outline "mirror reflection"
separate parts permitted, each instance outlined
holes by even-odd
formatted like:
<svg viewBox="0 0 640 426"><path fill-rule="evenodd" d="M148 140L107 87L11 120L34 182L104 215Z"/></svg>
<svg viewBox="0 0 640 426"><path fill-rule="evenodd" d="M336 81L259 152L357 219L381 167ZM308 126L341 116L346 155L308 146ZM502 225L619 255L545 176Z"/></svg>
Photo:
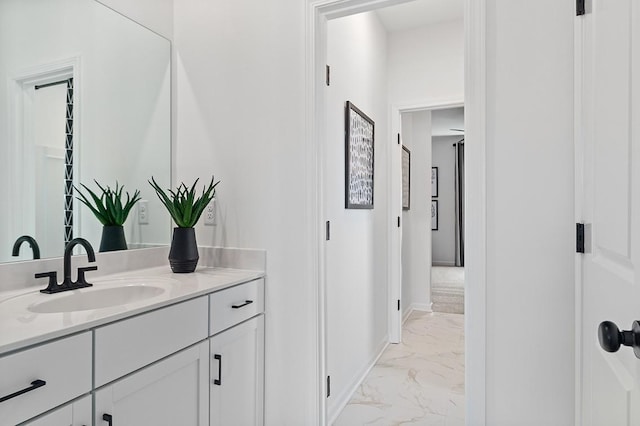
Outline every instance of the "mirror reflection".
<svg viewBox="0 0 640 426"><path fill-rule="evenodd" d="M76 237L88 239L97 251L103 237L103 222L90 208L78 200L78 187L87 198L90 190L100 197L107 188L121 191L122 205L139 190L139 200L132 205L121 231L127 243L119 248L140 248L168 244L171 221L147 181L152 175L160 182L170 182L170 42L164 38L93 0L0 0L0 182L0 198L4 207L0 210L0 262L33 259L38 251L41 258L62 256L66 242Z"/></svg>

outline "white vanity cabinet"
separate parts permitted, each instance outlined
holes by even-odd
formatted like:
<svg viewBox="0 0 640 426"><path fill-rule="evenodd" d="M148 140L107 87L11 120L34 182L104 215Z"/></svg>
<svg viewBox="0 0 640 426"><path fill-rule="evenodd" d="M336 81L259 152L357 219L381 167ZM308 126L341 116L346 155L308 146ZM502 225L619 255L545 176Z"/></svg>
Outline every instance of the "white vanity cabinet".
<svg viewBox="0 0 640 426"><path fill-rule="evenodd" d="M92 345L90 331L0 357L0 425L13 425L23 422L81 396L91 391L91 358Z"/></svg>
<svg viewBox="0 0 640 426"><path fill-rule="evenodd" d="M256 280L210 295L211 323L210 329L213 335L210 339L210 371L211 377L210 388L210 426L251 426L264 424L264 287L263 280Z"/></svg>
<svg viewBox="0 0 640 426"><path fill-rule="evenodd" d="M192 297L183 297L172 304L138 311L132 316L120 316L86 328L76 334L0 355L0 426L26 425L33 426L175 426L262 426L264 422L264 278L254 278L219 289L195 292ZM196 278L207 282L209 278L204 274Z"/></svg>
<svg viewBox="0 0 640 426"><path fill-rule="evenodd" d="M24 426L87 426L92 425L92 397L88 395L78 400L70 403L38 418L32 421L28 421Z"/></svg>
<svg viewBox="0 0 640 426"><path fill-rule="evenodd" d="M209 407L208 402L208 389L209 367L208 360L209 350L208 343L204 341L172 355L133 374L99 389L95 393L95 426L109 426L113 425L128 426L157 425L203 426L208 424Z"/></svg>

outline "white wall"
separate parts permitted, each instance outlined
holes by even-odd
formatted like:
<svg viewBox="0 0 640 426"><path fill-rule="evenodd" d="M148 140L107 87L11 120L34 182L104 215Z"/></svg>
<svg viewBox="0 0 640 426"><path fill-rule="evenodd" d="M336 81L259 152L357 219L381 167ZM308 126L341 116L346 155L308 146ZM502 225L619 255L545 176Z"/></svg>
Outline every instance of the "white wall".
<svg viewBox="0 0 640 426"><path fill-rule="evenodd" d="M389 77L389 101L395 105L404 105L427 101L442 100L462 101L464 97L464 24L460 20L404 31L391 33L389 39L388 73Z"/></svg>
<svg viewBox="0 0 640 426"><path fill-rule="evenodd" d="M143 25L170 40L173 38L173 0L96 0Z"/></svg>
<svg viewBox="0 0 640 426"><path fill-rule="evenodd" d="M574 3L549 0L530 2L506 0L487 0L487 33L486 178L487 182L486 301L486 425L574 425L574 246L574 237L573 71L573 39L575 8ZM468 140L467 165L479 160L472 140ZM475 205L468 205L467 217L474 215ZM475 168L468 181L478 178ZM473 314L479 311L474 308L468 322L474 322ZM466 260L474 256L474 251L469 249ZM466 109L467 118L477 112ZM467 279L469 288L475 284Z"/></svg>
<svg viewBox="0 0 640 426"><path fill-rule="evenodd" d="M367 368L387 343L388 294L387 277L387 175L388 127L386 59L386 31L374 11L329 21L327 29L328 38L327 57L331 70L331 86L326 89L326 140L324 146L325 160L323 171L325 218L331 221L331 240L326 244L327 322L327 372L331 377L331 396L328 400L328 418L332 419L347 401ZM375 122L374 205L373 210L345 209L345 103L348 99Z"/></svg>
<svg viewBox="0 0 640 426"><path fill-rule="evenodd" d="M411 151L411 167L410 188L411 194L409 210L403 210L402 217L402 310L405 315L412 307L429 311L431 303L430 299L431 245L430 205L431 193L430 179L431 163L431 111L422 111L402 114L402 143Z"/></svg>
<svg viewBox="0 0 640 426"><path fill-rule="evenodd" d="M434 167L438 167L438 204L438 230L432 232L432 256L433 264L446 265L455 266L455 159L455 149L452 145L461 140L461 136L441 136L432 138L432 151L433 155L432 164Z"/></svg>
<svg viewBox="0 0 640 426"><path fill-rule="evenodd" d="M178 181L191 181L197 177L205 178L213 173L222 181L218 188L218 226L197 228L199 244L267 249L266 311L266 385L265 400L267 425L297 425L312 424L316 417L318 379L316 367L316 324L315 287L307 251L309 220L306 216L307 187L305 166L306 150L305 131L304 2L288 0L261 2L246 0L176 0L174 12L175 67L177 86L177 131L176 163Z"/></svg>

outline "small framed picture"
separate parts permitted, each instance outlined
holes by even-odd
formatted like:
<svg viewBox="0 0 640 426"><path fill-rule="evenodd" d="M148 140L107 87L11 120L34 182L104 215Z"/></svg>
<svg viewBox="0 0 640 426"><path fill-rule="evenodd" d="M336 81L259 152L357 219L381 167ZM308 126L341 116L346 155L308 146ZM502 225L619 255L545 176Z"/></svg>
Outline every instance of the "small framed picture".
<svg viewBox="0 0 640 426"><path fill-rule="evenodd" d="M433 231L437 231L438 229L438 200L432 200L431 203L431 230Z"/></svg>
<svg viewBox="0 0 640 426"><path fill-rule="evenodd" d="M345 209L373 209L374 201L374 121L347 100L345 110L345 155L346 159L345 182Z"/></svg>
<svg viewBox="0 0 640 426"><path fill-rule="evenodd" d="M410 150L403 145L402 148L402 206L403 210L409 210L410 208Z"/></svg>
<svg viewBox="0 0 640 426"><path fill-rule="evenodd" d="M431 191L432 197L438 197L438 167L432 167L431 174Z"/></svg>

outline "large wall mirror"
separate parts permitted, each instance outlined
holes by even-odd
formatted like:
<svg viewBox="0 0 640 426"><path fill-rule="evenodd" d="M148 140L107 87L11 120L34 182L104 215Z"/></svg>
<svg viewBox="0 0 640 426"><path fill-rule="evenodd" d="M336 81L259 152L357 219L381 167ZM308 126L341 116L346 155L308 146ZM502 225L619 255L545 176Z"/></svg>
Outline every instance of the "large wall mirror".
<svg viewBox="0 0 640 426"><path fill-rule="evenodd" d="M17 258L11 254L14 243L20 236L29 235L37 241L42 258L62 256L66 241L73 237L87 238L98 251L102 233L102 225L89 209L77 200L74 188L83 184L100 193L94 181L114 187L117 182L131 193L140 189L141 201L131 211L124 227L128 248L142 248L168 244L171 220L147 181L152 175L159 183L169 185L171 144L170 111L170 41L93 0L0 0L0 263L33 258L28 244L23 245Z"/></svg>

